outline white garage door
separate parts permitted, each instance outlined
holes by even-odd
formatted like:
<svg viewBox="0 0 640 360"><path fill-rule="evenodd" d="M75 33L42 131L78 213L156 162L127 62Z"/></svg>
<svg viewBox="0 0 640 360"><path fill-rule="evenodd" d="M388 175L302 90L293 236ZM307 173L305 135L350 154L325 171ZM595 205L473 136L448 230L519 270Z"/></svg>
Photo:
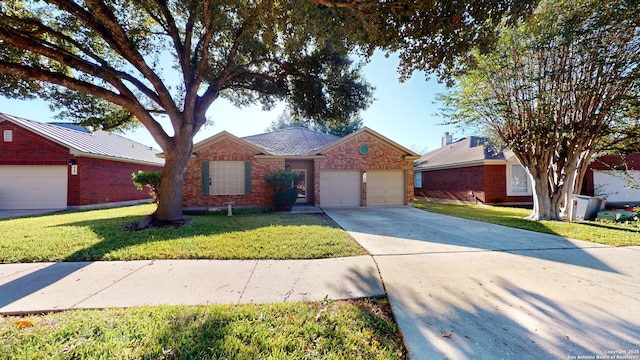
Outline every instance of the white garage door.
<svg viewBox="0 0 640 360"><path fill-rule="evenodd" d="M384 205L401 205L405 204L405 178L403 170L381 170L377 171L367 171L367 206Z"/></svg>
<svg viewBox="0 0 640 360"><path fill-rule="evenodd" d="M632 170L627 174L630 178L624 178L620 173L613 171L594 171L593 175L594 179L594 188L595 196L605 197L608 202L621 203L640 202L640 190L633 188L634 185L640 184L640 171Z"/></svg>
<svg viewBox="0 0 640 360"><path fill-rule="evenodd" d="M361 171L354 171L322 170L320 173L320 205L328 207L331 206L361 206Z"/></svg>
<svg viewBox="0 0 640 360"><path fill-rule="evenodd" d="M24 166L0 166L0 209L63 209L67 207L67 166Z"/></svg>

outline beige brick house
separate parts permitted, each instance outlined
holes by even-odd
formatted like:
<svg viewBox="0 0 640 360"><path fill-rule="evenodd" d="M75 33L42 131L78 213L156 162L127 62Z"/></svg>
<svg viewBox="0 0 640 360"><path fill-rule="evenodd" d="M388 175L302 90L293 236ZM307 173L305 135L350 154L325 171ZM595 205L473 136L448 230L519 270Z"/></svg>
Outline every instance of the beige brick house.
<svg viewBox="0 0 640 360"><path fill-rule="evenodd" d="M273 194L263 179L265 175L284 169L301 173L303 178L299 186L300 192L298 203L320 206L363 206L412 204L414 199L413 172L413 162L419 155L366 127L342 138L301 128L292 128L241 138L224 131L194 145L194 153L187 167L183 204L186 209L203 209L223 206L225 202L234 201L236 206L271 206Z"/></svg>

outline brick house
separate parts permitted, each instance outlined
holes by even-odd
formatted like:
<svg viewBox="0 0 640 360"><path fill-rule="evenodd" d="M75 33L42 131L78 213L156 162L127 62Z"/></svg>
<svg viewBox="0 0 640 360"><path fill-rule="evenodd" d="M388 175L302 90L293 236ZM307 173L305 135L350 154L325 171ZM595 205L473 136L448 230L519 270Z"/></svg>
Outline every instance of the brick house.
<svg viewBox="0 0 640 360"><path fill-rule="evenodd" d="M157 157L158 151L118 135L102 131L91 132L83 128L69 124L55 123L42 123L0 113L0 132L3 136L0 140L0 209L52 209L85 208L129 204L149 199L148 190L137 190L132 182L131 174L139 170L148 171L162 171L164 160Z"/></svg>
<svg viewBox="0 0 640 360"><path fill-rule="evenodd" d="M603 197L607 200L607 205L613 207L640 206L640 190L630 187L629 180L637 185L640 184L640 153L633 153L625 156L615 155L606 155L595 158L589 165L585 174L581 193L585 195ZM624 178L629 175L632 178Z"/></svg>
<svg viewBox="0 0 640 360"><path fill-rule="evenodd" d="M437 201L450 201L468 203L497 204L508 205L529 205L533 203L531 182L526 172L511 153L500 150L495 152L488 144L488 139L482 137L472 136L453 142L450 133L445 133L441 148L428 152L415 161L414 166L415 186L414 195Z"/></svg>
<svg viewBox="0 0 640 360"><path fill-rule="evenodd" d="M413 162L418 155L366 127L342 138L301 128L292 128L241 138L226 132L222 132L195 144L192 157L187 166L183 200L184 209L204 209L223 206L225 202L234 201L236 206L271 206L273 197L272 191L263 180L265 175L284 169L299 172L302 176L298 203L320 206L359 206L412 204L414 199L413 192Z"/></svg>

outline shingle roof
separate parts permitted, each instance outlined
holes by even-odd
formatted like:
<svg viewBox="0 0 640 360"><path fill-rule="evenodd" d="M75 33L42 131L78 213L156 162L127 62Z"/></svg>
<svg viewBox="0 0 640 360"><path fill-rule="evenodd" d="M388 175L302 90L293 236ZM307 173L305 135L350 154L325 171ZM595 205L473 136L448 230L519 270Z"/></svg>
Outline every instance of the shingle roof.
<svg viewBox="0 0 640 360"><path fill-rule="evenodd" d="M156 155L159 151L116 134L103 131L98 131L92 132L85 129L83 130L78 129L73 126L62 126L56 123L43 123L14 116L0 113L0 122L5 121L9 121L32 131L44 137L71 149L78 155L92 156L110 158L116 160L145 163L155 165L164 165L164 159L158 158Z"/></svg>
<svg viewBox="0 0 640 360"><path fill-rule="evenodd" d="M269 153L273 155L286 156L294 156L314 155L316 151L340 139L340 137L334 135L322 133L303 128L289 128L266 133L241 138L254 145L264 149Z"/></svg>
<svg viewBox="0 0 640 360"><path fill-rule="evenodd" d="M506 160L503 151L496 151L490 146L487 138L473 136L469 136L453 143L427 153L423 155L413 163L416 169L426 169L436 167L452 166L472 163L477 162L482 162L486 160Z"/></svg>

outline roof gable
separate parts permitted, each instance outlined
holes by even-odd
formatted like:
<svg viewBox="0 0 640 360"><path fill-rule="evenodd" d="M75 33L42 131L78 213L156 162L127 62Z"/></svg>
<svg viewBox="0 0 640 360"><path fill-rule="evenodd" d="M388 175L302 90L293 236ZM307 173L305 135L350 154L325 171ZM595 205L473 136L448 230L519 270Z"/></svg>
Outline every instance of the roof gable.
<svg viewBox="0 0 640 360"><path fill-rule="evenodd" d="M264 149L253 144L226 131L221 131L223 132L218 133L195 144L193 150L195 152L202 149L209 147L220 141L224 139L228 139L239 145L247 148L259 154L272 155Z"/></svg>
<svg viewBox="0 0 640 360"><path fill-rule="evenodd" d="M481 164L487 161L506 161L503 149L496 151L490 146L488 138L473 136L469 136L425 154L415 161L414 165L416 169L423 169L449 167L466 166L476 164Z"/></svg>
<svg viewBox="0 0 640 360"><path fill-rule="evenodd" d="M68 148L72 154L79 156L96 157L128 162L132 162L156 165L164 165L164 160L157 157L158 151L150 147L131 140L119 135L103 131L99 131L91 132L85 129L81 130L73 126L61 126L55 123L43 123L14 116L0 113L0 122L7 121L21 127Z"/></svg>
<svg viewBox="0 0 640 360"><path fill-rule="evenodd" d="M400 152L405 154L405 156L418 158L420 156L413 151L404 147L384 136L374 131L367 127L364 127L344 137L340 138L336 141L322 148L317 151L318 154L323 154L332 149L342 144L347 142L356 137L364 133L377 138L391 147L396 149Z"/></svg>

